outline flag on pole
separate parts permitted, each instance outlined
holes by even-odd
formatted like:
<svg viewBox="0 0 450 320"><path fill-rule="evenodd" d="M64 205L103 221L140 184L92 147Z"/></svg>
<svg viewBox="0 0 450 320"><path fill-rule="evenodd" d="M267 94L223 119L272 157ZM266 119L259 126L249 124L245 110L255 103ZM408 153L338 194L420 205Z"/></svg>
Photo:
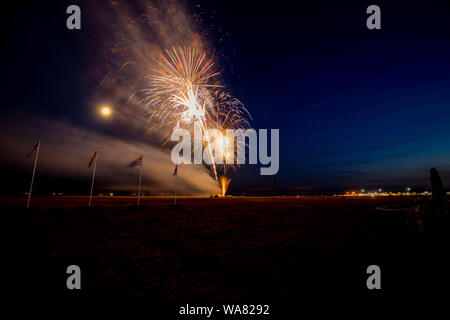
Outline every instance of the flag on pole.
<svg viewBox="0 0 450 320"><path fill-rule="evenodd" d="M27 208L29 208L30 202L33 186L36 169L39 153L40 145L40 141L38 141L31 151L27 154L27 158L30 157L36 150L36 154L34 162L32 177L29 191L27 204Z"/></svg>
<svg viewBox="0 0 450 320"><path fill-rule="evenodd" d="M90 168L94 160L96 159L97 155L97 151L95 151L95 152L92 156L89 162L88 167L89 168Z"/></svg>
<svg viewBox="0 0 450 320"><path fill-rule="evenodd" d="M173 174L173 176L177 176L178 165L176 164ZM177 195L176 190L175 189L174 195L175 195L174 200L174 204L176 207L176 203Z"/></svg>
<svg viewBox="0 0 450 320"><path fill-rule="evenodd" d="M88 165L88 168L90 168L93 162L94 162L94 166L92 176L91 188L90 192L89 201L89 205L87 206L91 207L93 190L95 177L97 162L97 155L99 151L99 149L97 149L92 156ZM94 161L95 160L95 163Z"/></svg>
<svg viewBox="0 0 450 320"><path fill-rule="evenodd" d="M132 161L128 164L128 167L132 168L133 167L139 166L139 181L137 199L137 203L138 207L140 203L141 187L142 173L143 161L143 155L140 156L140 157Z"/></svg>
<svg viewBox="0 0 450 320"><path fill-rule="evenodd" d="M173 173L173 176L177 176L177 171L178 165L176 165Z"/></svg>
<svg viewBox="0 0 450 320"><path fill-rule="evenodd" d="M29 151L26 155L27 160L38 148L40 143L40 141L38 141L30 152Z"/></svg>
<svg viewBox="0 0 450 320"><path fill-rule="evenodd" d="M142 160L143 156L141 155L140 157L132 161L128 164L128 167L142 166Z"/></svg>

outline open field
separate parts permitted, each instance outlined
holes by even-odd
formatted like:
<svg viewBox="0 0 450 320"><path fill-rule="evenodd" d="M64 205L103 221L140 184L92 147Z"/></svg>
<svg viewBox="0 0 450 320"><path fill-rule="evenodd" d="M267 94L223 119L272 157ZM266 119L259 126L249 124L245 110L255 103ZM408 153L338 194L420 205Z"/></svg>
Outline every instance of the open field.
<svg viewBox="0 0 450 320"><path fill-rule="evenodd" d="M379 212L373 208L385 203L412 200L407 198L347 198L327 197L233 198L229 199L189 198L177 199L184 206L178 210L169 210L167 205L174 202L172 198L143 198L142 203L147 206L147 210L133 210L128 207L134 205L136 199L131 197L96 197L93 204L102 208L98 211L79 210L78 206L86 206L88 197L34 197L32 203L37 209L27 210L19 208L27 202L21 197L2 199L2 216L6 219L7 239L14 263L11 273L17 294L64 298L76 294L83 298L126 297L136 299L183 302L196 301L274 301L287 300L306 295L374 295L366 289L366 267L372 264L381 266L383 295L422 294L448 284L448 264L445 260L448 250L443 241L444 235L416 235L409 233L403 214ZM82 272L82 290L75 293L66 289L66 267L72 264L80 265Z"/></svg>

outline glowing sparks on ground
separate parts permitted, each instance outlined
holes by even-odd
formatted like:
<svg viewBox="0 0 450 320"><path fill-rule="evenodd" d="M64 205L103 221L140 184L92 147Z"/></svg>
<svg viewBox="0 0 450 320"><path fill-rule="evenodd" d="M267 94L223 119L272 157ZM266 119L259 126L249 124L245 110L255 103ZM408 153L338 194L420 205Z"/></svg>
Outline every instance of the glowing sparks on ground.
<svg viewBox="0 0 450 320"><path fill-rule="evenodd" d="M231 181L232 180L225 176L221 176L220 179L220 184L221 188L222 196L225 196L226 192Z"/></svg>

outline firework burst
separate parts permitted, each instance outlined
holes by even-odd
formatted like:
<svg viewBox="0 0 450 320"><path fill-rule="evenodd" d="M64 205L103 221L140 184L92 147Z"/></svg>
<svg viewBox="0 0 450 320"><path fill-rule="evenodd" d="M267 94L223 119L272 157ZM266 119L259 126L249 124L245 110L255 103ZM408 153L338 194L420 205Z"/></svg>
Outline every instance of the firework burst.
<svg viewBox="0 0 450 320"><path fill-rule="evenodd" d="M167 50L156 59L156 67L150 69L150 73L147 77L147 89L144 90L145 96L143 101L146 109L150 112L150 118L157 118L163 123L169 119L190 123L196 120L204 120L214 111L210 108L212 105L212 99L211 94L219 85L218 81L213 79L220 74L213 71L214 62L213 59L208 59L205 54L195 49L181 48L174 48L171 50Z"/></svg>
<svg viewBox="0 0 450 320"><path fill-rule="evenodd" d="M226 92L218 79L219 73L214 70L215 63L213 58L209 58L205 53L196 49L195 48L173 48L162 53L155 61L155 67L151 68L147 78L147 88L143 90L144 97L141 101L149 115L149 118L157 123L152 129L182 127L192 131L194 122L199 123L205 136L208 149L212 158L211 140L223 139L223 149L216 150L225 160L230 156L226 148L228 137L209 137L208 128L214 128L225 133L226 129L236 129L250 126L246 117L249 114L241 102ZM213 161L212 167L215 178L223 190L224 178L219 182L216 165ZM231 165L224 162L224 175L226 179L226 166ZM232 152L236 152L240 146L236 146ZM163 138L168 141L168 133Z"/></svg>

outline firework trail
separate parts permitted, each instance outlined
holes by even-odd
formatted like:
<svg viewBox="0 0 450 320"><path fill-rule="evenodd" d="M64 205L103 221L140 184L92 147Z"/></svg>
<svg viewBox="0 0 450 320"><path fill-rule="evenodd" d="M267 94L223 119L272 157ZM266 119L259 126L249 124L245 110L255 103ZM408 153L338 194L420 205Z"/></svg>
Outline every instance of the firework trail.
<svg viewBox="0 0 450 320"><path fill-rule="evenodd" d="M208 133L208 128L215 128L223 132L227 129L236 129L250 126L245 116L248 112L239 100L233 97L224 90L218 79L219 73L214 70L214 60L208 57L205 53L194 48L183 47L166 50L156 59L155 65L147 76L147 88L143 90L144 97L141 101L149 115L150 119L158 120L158 124L151 129L159 129L163 127L176 127L189 125L191 129L194 122L199 124L205 136L209 152L212 159L211 138ZM215 161L212 165L215 178L219 183ZM218 138L223 139L225 147L227 137L213 137L216 142ZM224 160L228 157L224 148L222 152ZM224 171L226 176L226 166L224 162Z"/></svg>
<svg viewBox="0 0 450 320"><path fill-rule="evenodd" d="M224 145L222 149L218 149L224 154L224 160L230 158L236 158L238 150L244 151L245 144L234 143L234 137L228 137L226 133L226 129L245 129L250 126L246 116L251 117L246 109L240 101L229 94L221 90L215 91L215 102L216 118L212 126L213 127L219 129L222 133L221 137L219 137ZM230 144L233 139L233 149L229 150L225 145ZM224 169L228 165L234 166L234 163L231 164L224 162Z"/></svg>

